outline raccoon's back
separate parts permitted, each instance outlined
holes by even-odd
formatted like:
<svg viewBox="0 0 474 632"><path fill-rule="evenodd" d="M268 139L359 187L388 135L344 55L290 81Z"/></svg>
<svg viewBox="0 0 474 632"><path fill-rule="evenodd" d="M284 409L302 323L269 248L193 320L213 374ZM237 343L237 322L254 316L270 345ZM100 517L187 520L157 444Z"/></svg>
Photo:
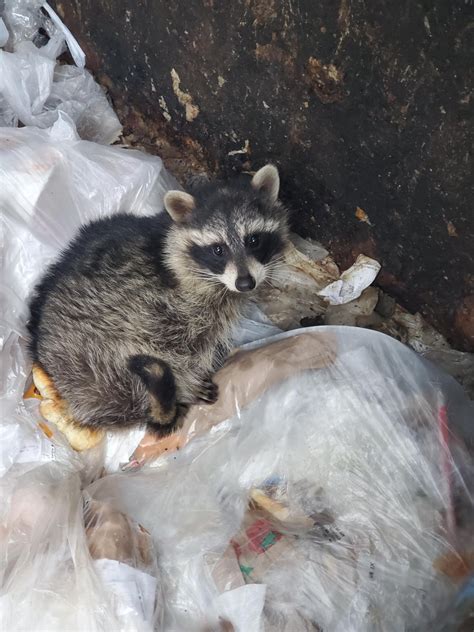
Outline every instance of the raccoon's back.
<svg viewBox="0 0 474 632"><path fill-rule="evenodd" d="M120 335L120 325L127 324L123 317L127 301L141 297L146 300L151 289L157 290L161 287L165 289L173 286L174 280L162 263L163 242L170 223L168 215L164 213L151 218L144 218L123 214L95 222L83 227L77 237L62 254L57 262L51 266L35 289L30 305L30 316L27 326L30 339L30 351L33 359L38 361L38 345L40 338L48 332L49 325L59 320L65 325L73 323L76 330L86 325L92 317L97 326L119 327L116 331Z"/></svg>

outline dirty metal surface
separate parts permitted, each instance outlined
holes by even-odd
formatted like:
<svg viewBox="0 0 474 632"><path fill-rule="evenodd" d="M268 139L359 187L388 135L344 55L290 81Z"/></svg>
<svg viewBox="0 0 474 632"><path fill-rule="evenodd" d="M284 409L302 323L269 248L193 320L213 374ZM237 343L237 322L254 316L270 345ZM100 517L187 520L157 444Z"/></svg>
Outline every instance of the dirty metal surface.
<svg viewBox="0 0 474 632"><path fill-rule="evenodd" d="M306 0L189 0L185 1L62 0L55 7L86 50L89 67L108 90L124 126L127 139L163 156L167 165L179 178L196 171L224 174L234 170L254 170L270 159L281 168L283 197L294 211L294 227L300 234L320 240L344 269L362 252L377 259L384 265L377 283L411 311L419 311L458 348L474 349L474 214L471 201L472 89L472 2L461 0L412 1Z"/></svg>

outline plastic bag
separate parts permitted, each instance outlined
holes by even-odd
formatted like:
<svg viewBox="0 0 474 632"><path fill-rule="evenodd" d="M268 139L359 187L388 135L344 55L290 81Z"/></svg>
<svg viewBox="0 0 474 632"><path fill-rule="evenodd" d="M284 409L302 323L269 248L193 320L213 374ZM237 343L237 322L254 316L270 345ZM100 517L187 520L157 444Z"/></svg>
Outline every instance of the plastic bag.
<svg viewBox="0 0 474 632"><path fill-rule="evenodd" d="M24 41L32 41L38 34L40 28L46 25L44 17L41 11L43 0L4 0L3 17L9 32L9 38L7 41L9 50L14 50L17 45Z"/></svg>
<svg viewBox="0 0 474 632"><path fill-rule="evenodd" d="M206 425L181 451L162 456L154 467L135 474L109 476L91 485L95 497L109 499L121 510L135 516L151 533L164 559L168 629L191 629L215 608L217 587L236 586L236 561L246 582L267 586L264 616L267 630L427 630L438 614L450 605L459 583L451 568L465 552L472 555L474 543L471 529L474 513L472 498L473 407L458 384L399 343L376 332L342 327L325 327L276 336L270 344L251 344L231 359L226 380L220 382L219 412L194 408L189 423ZM226 559L227 579L209 573L209 559L214 570L220 559Z"/></svg>
<svg viewBox="0 0 474 632"><path fill-rule="evenodd" d="M158 572L155 553L150 535L139 525L124 514L113 510L108 503L98 503L87 495L84 514L87 542L90 554L94 560L94 567L104 585L108 588L116 603L116 610L124 620L124 628L131 623L126 621L131 617L139 619L134 625L144 623L153 630L159 621L162 605L158 592L157 576Z"/></svg>
<svg viewBox="0 0 474 632"><path fill-rule="evenodd" d="M121 125L103 90L84 67L84 55L69 31L46 3L36 1L19 3L8 0L5 15L6 22L10 29L10 37L7 43L8 51L0 51L0 124L15 126L19 123L44 128L51 127L61 114L66 114L75 122L78 134L83 139L105 144L110 144L117 140L121 132ZM66 41L78 66L58 65L55 60L65 49ZM47 41L40 44L37 40L41 29L46 35Z"/></svg>
<svg viewBox="0 0 474 632"><path fill-rule="evenodd" d="M87 70L67 65L56 65L55 61L41 53L32 42L27 41L20 44L14 53L0 51L0 93L3 103L2 108L4 123L19 121L23 124L44 128L50 127L58 118L61 113L66 114L75 122L80 138L108 145L118 139L121 131L121 126L102 89L94 80ZM9 113L13 111L14 119Z"/></svg>
<svg viewBox="0 0 474 632"><path fill-rule="evenodd" d="M3 36L0 40L0 47L4 46L10 52L15 51L22 42L29 41L34 43L41 50L41 54L56 59L67 47L77 67L83 68L85 64L85 55L73 35L50 6L43 0L3 0L4 9L2 13L4 20L4 32L0 31Z"/></svg>
<svg viewBox="0 0 474 632"><path fill-rule="evenodd" d="M149 573L156 570L151 542L142 539L137 527L123 515L120 520L105 507L87 505L87 529L84 528L83 507L79 475L69 467L51 462L30 469L18 464L0 479L0 557L2 561L0 575L0 621L4 630L69 630L79 632L83 630L127 630L152 631L159 615L157 593L157 576ZM124 550L132 551L136 541L141 545L140 553L148 557L147 573L139 568L140 555L122 560ZM104 546L105 532L115 538L115 546ZM117 522L110 527L113 517Z"/></svg>
<svg viewBox="0 0 474 632"><path fill-rule="evenodd" d="M0 618L2 629L19 630L87 630L120 629L114 610L93 568L91 559L88 553L82 521L82 500L78 475L52 462L25 472L19 469L0 479L1 511L1 577Z"/></svg>

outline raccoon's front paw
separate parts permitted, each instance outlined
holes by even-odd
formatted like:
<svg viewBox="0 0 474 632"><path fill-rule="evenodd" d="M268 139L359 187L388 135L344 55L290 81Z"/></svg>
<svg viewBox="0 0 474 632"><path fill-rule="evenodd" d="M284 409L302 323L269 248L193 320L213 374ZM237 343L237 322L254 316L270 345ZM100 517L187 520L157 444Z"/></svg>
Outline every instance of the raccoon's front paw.
<svg viewBox="0 0 474 632"><path fill-rule="evenodd" d="M209 378L203 381L197 393L198 402L204 402L210 404L212 404L216 402L218 398L218 386L213 382L211 378Z"/></svg>

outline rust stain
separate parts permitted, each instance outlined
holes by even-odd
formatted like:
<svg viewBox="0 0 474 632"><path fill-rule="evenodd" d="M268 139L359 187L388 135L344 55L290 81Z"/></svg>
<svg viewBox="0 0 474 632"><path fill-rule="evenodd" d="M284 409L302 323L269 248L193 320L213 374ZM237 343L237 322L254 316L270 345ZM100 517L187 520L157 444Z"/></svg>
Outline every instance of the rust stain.
<svg viewBox="0 0 474 632"><path fill-rule="evenodd" d="M339 8L338 17L338 24L340 28L345 30L348 28L348 24L351 11L350 5L348 0L342 0Z"/></svg>
<svg viewBox="0 0 474 632"><path fill-rule="evenodd" d="M344 100L346 94L343 84L344 75L342 71L333 64L324 64L319 60L313 57L309 57L307 64L307 80L311 88L316 94L321 102L326 104L340 102Z"/></svg>
<svg viewBox="0 0 474 632"><path fill-rule="evenodd" d="M369 224L367 225L372 225L370 221L369 217L365 211L360 207L357 206L356 209L355 213L355 217L360 221Z"/></svg>
<svg viewBox="0 0 474 632"><path fill-rule="evenodd" d="M470 295L466 297L456 311L454 321L455 328L457 331L463 338L466 345L470 350L474 350L474 295Z"/></svg>
<svg viewBox="0 0 474 632"><path fill-rule="evenodd" d="M469 576L474 569L474 551L470 551L466 552L453 552L447 553L439 557L434 561L433 566L436 570L450 577L452 580L457 582L462 580Z"/></svg>
<svg viewBox="0 0 474 632"><path fill-rule="evenodd" d="M458 237L457 229L451 221L448 221L447 223L447 227L448 235L451 237Z"/></svg>
<svg viewBox="0 0 474 632"><path fill-rule="evenodd" d="M182 135L177 136L172 126L160 117L151 117L139 111L134 107L126 104L120 96L115 102L116 109L124 128L123 137L126 144L132 147L144 150L151 153L160 155L165 165L183 185L191 174L208 173L209 169L208 159L202 146L196 141Z"/></svg>

